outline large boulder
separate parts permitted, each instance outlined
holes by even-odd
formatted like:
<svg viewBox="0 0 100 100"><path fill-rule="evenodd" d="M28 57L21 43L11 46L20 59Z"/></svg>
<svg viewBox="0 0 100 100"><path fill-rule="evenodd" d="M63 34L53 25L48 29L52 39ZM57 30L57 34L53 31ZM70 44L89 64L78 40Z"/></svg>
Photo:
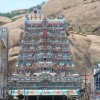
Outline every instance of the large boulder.
<svg viewBox="0 0 100 100"><path fill-rule="evenodd" d="M9 30L9 48L20 45L21 35L22 37L23 31L22 29L15 28L17 29L12 29L8 28Z"/></svg>
<svg viewBox="0 0 100 100"><path fill-rule="evenodd" d="M7 27L9 32L9 48L13 47L14 46L19 45L21 37L23 34L23 29L24 25L23 27L24 21L24 17L21 18L13 22L3 25L3 27Z"/></svg>
<svg viewBox="0 0 100 100"><path fill-rule="evenodd" d="M24 16L22 17L17 19L16 21L8 23L3 25L2 27L7 27L9 32L8 36L9 36L8 40L9 38L9 67L10 65L9 70L10 73L14 72L15 67L18 60L18 56L20 49L19 45L20 45L21 38L23 34Z"/></svg>
<svg viewBox="0 0 100 100"><path fill-rule="evenodd" d="M24 19L24 17L23 17L21 18L20 18L17 20L13 22L3 25L3 27L12 28L13 29L20 28L18 29L23 29Z"/></svg>
<svg viewBox="0 0 100 100"><path fill-rule="evenodd" d="M4 25L5 24L10 23L12 20L9 18L2 16L0 16L0 26Z"/></svg>
<svg viewBox="0 0 100 100"><path fill-rule="evenodd" d="M83 72L85 67L87 69L87 73L92 73L94 65L95 66L99 61L100 63L100 43L99 39L100 41L100 36L93 35L89 35L85 36L78 35L72 34L74 35L71 35L68 37L69 39L70 46L73 57L75 63L76 71L80 72L81 74L82 70Z"/></svg>
<svg viewBox="0 0 100 100"><path fill-rule="evenodd" d="M9 73L13 73L15 70L15 66L17 65L19 52L20 52L20 46L16 46L9 49L9 67L10 65L9 69Z"/></svg>
<svg viewBox="0 0 100 100"><path fill-rule="evenodd" d="M75 26L75 30L78 31L80 27L84 32L94 32L94 34L99 35L100 35L100 9L99 4L100 6L100 0L50 0L45 4L44 4L43 8L44 14L49 15L57 15L61 13L65 13L64 14L66 18L68 23L70 23L70 24Z"/></svg>
<svg viewBox="0 0 100 100"><path fill-rule="evenodd" d="M91 42L89 49L88 48L90 57L91 64L95 64L94 65L98 63L100 63L100 36L88 35L87 37Z"/></svg>

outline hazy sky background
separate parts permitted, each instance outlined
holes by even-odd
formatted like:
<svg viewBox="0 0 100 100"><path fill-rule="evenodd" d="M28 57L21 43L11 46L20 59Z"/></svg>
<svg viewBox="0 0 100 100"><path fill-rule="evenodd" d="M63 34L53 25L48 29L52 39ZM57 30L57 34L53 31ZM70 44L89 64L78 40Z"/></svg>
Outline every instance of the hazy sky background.
<svg viewBox="0 0 100 100"><path fill-rule="evenodd" d="M0 12L4 13L9 12L13 10L20 9L29 8L37 5L38 4L42 3L43 1L47 2L45 1L49 1L47 0L0 0Z"/></svg>

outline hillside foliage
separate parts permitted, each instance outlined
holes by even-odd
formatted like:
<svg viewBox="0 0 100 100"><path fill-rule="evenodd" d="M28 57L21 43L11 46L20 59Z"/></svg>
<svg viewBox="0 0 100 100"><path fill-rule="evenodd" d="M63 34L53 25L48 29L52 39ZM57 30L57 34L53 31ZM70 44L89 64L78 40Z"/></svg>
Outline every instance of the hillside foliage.
<svg viewBox="0 0 100 100"><path fill-rule="evenodd" d="M18 12L10 12L4 13L0 13L0 16L4 16L10 18L14 17L18 15L24 14L32 12L34 7L36 7L40 9L41 9L42 5L46 3L44 2L42 2L42 3L36 6L34 6L24 10L24 12L16 11Z"/></svg>

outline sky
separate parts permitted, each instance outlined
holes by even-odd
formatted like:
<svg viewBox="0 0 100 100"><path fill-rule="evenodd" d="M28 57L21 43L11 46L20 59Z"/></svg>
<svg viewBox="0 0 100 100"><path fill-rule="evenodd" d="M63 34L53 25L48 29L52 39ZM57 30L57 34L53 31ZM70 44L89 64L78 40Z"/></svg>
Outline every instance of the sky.
<svg viewBox="0 0 100 100"><path fill-rule="evenodd" d="M12 10L21 9L29 8L37 5L37 4L41 4L43 1L47 2L45 1L49 1L47 0L0 0L0 12L4 13L12 11Z"/></svg>

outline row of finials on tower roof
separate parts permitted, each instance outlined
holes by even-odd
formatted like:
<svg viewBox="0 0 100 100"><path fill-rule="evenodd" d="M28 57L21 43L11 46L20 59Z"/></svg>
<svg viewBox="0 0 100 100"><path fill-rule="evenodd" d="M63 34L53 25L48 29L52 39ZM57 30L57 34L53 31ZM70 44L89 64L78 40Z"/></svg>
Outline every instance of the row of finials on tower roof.
<svg viewBox="0 0 100 100"><path fill-rule="evenodd" d="M52 19L50 20L55 19L63 19L65 16L63 14L56 16L51 16L53 15L49 16L44 15L44 16L40 14L39 15L35 14L29 14L31 15L26 14L25 17L26 18L28 19L26 20L31 20L35 19L33 20L41 19L39 20L46 19Z"/></svg>

